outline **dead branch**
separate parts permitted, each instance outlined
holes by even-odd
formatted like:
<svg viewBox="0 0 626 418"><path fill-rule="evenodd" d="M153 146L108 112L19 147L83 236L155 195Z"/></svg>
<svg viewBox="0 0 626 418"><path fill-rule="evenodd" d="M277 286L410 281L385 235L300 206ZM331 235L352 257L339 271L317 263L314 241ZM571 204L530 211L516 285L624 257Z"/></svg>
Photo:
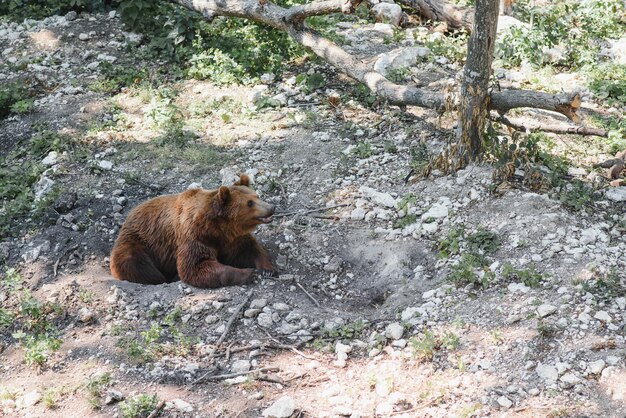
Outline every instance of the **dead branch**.
<svg viewBox="0 0 626 418"><path fill-rule="evenodd" d="M269 1L244 0L221 1L217 0L169 0L211 19L216 16L243 18L264 24L287 33L294 40L309 49L330 64L353 79L366 85L374 94L392 104L399 105L412 105L441 111L450 110L448 104L453 102L447 93L428 91L415 87L393 83L381 74L373 70L367 60L358 59L317 32L307 27L303 19L309 16L338 12L349 13L353 11L357 0L334 0L314 1L309 4L287 8L281 7ZM579 95L555 95L539 92L517 91L504 91L490 94L490 109L498 111L503 114L511 109L521 107L534 107L559 112L573 120L577 120L576 111L580 105Z"/></svg>
<svg viewBox="0 0 626 418"><path fill-rule="evenodd" d="M216 343L216 348L220 348L219 347L225 339L231 328L233 324L240 314L243 309L250 299L252 295L251 292L247 294L246 298L236 309L231 316L228 322L224 331Z"/></svg>
<svg viewBox="0 0 626 418"><path fill-rule="evenodd" d="M577 112L580 107L581 103L580 95L575 92L571 93L553 94L527 90L506 90L499 92L492 92L491 97L490 110L497 110L501 115L512 109L525 107L542 109L560 113L564 115L575 122L580 122Z"/></svg>
<svg viewBox="0 0 626 418"><path fill-rule="evenodd" d="M296 211L276 214L275 213L274 217L283 217L295 215L303 215L311 213L320 212L337 208L349 206L351 204L337 204L339 205L335 205L327 207L300 211Z"/></svg>
<svg viewBox="0 0 626 418"><path fill-rule="evenodd" d="M409 7L413 9L422 16L432 21L442 21L447 23L450 28L457 29L465 29L471 32L474 21L474 13L473 9L460 7L444 0L399 0L399 3Z"/></svg>
<svg viewBox="0 0 626 418"><path fill-rule="evenodd" d="M593 136L608 137L608 132L604 130L590 127L585 127L583 126L579 127L563 125L551 125L537 124L525 122L524 123L507 118L503 116L495 116L490 118L494 121L501 123L517 131L524 132L534 132L539 131L563 134L573 134L585 136Z"/></svg>
<svg viewBox="0 0 626 418"><path fill-rule="evenodd" d="M278 367L273 366L271 367L267 367L241 372L211 376L206 377L205 380L213 381L229 379L232 378L251 374L256 373L260 373L270 371L281 371Z"/></svg>
<svg viewBox="0 0 626 418"><path fill-rule="evenodd" d="M155 409L149 414L147 418L155 418L159 415L161 411L164 407L166 402L163 400L161 400L157 405Z"/></svg>

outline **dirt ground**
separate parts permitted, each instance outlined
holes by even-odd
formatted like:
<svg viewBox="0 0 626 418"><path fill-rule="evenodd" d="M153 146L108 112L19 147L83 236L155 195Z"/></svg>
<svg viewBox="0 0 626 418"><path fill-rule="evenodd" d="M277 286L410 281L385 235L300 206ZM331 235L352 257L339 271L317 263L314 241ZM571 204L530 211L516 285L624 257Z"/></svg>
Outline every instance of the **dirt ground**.
<svg viewBox="0 0 626 418"><path fill-rule="evenodd" d="M453 119L420 109L366 108L352 100L336 109L326 104L328 93L348 94L351 84L330 69L313 64L306 68L325 73L328 83L324 91L307 95L289 83L297 69L268 84L269 95L287 94L291 101L282 107L256 110L249 100L258 87L223 87L204 81L170 81L176 93L172 104L183 111L185 127L195 136L181 147L167 141L153 116L168 109L139 91L128 89L112 96L93 90L102 60L137 67L155 65L130 54L124 46L130 40L116 17L97 15L66 21L61 16L19 27L4 23L0 30L1 80L30 80L40 91L32 112L0 120L0 149L4 156L32 142L42 129L78 138L80 145L60 152L40 177L52 180L54 197L37 215L11 219L12 228L0 245L4 269L15 268L22 282L11 288L7 273L0 289L2 308L18 313L0 332L0 415L8 417L66 417L127 416L123 409L138 395L157 395L161 417L258 417L280 398L287 397L286 417L626 417L625 276L624 203L611 200L603 187L580 211L570 211L556 193L535 191L520 181L494 190L491 165L473 166L447 177L435 172L426 179L408 178L415 161L412 149L440 150L452 134ZM191 185L215 188L235 172L248 172L263 199L275 204L282 215L256 231L281 273L280 280L260 278L250 286L203 290L176 283L146 287L111 278L107 259L122 221L135 205L157 195L182 192ZM59 349L44 349L45 361L29 365L27 340L16 337L16 331L31 333L24 310L27 288L42 305L51 328L43 334L60 339ZM583 149L589 165L608 156L600 141L553 135L554 142L571 144L567 149ZM458 269L475 244L486 261L485 268ZM581 179L590 175L590 165L582 167Z"/></svg>

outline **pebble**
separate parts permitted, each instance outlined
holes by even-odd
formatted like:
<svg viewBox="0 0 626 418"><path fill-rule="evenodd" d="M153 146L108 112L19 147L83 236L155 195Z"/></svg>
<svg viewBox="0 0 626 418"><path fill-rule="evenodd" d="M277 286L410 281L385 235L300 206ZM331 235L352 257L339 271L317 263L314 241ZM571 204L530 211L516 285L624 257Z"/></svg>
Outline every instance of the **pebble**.
<svg viewBox="0 0 626 418"><path fill-rule="evenodd" d="M497 399L497 403L502 407L507 409L513 406L513 402L508 398L505 396L501 396Z"/></svg>
<svg viewBox="0 0 626 418"><path fill-rule="evenodd" d="M292 397L288 396L283 396L277 400L269 407L262 412L262 416L268 418L288 418L294 413L296 405L295 401Z"/></svg>
<svg viewBox="0 0 626 418"><path fill-rule="evenodd" d="M400 323L396 322L389 324L385 329L385 336L390 339L397 340L401 339L404 333L404 328Z"/></svg>
<svg viewBox="0 0 626 418"><path fill-rule="evenodd" d="M543 304L538 307L537 308L537 313L541 319L548 316L551 315L557 311L557 307L553 305L547 304Z"/></svg>
<svg viewBox="0 0 626 418"><path fill-rule="evenodd" d="M537 364L536 371L537 375L545 381L556 381L559 375L556 367L551 365Z"/></svg>

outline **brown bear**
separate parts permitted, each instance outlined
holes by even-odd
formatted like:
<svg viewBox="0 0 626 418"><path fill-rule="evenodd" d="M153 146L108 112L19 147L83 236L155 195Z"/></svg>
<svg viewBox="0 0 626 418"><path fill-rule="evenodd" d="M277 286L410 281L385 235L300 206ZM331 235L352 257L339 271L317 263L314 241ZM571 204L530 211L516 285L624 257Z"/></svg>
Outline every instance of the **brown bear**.
<svg viewBox="0 0 626 418"><path fill-rule="evenodd" d="M146 284L160 284L180 280L195 287L210 288L251 283L255 272L271 273L275 271L266 251L251 234L258 225L271 222L275 207L261 200L249 186L249 177L241 175L240 180L230 187L223 186L216 190L191 189L179 194L156 197L141 204L132 210L123 225L113 248L110 259L111 274L117 279Z"/></svg>

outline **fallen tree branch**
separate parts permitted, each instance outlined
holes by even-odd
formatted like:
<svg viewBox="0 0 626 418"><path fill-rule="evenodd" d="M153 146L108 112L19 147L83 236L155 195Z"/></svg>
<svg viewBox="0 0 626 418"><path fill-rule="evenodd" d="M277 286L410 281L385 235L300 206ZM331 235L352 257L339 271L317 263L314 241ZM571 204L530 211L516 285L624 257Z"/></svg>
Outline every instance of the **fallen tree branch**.
<svg viewBox="0 0 626 418"><path fill-rule="evenodd" d="M549 125L529 123L527 122L521 123L521 122L509 119L503 116L497 116L495 117L491 117L491 120L501 123L517 131L524 132L534 132L539 131L563 134L575 134L585 136L593 136L608 137L608 132L604 130L595 128L580 126L582 127L577 127L562 125Z"/></svg>
<svg viewBox="0 0 626 418"><path fill-rule="evenodd" d="M273 366L271 367L266 367L247 371L243 372L239 372L205 377L205 380L214 381L219 380L223 380L236 377L247 375L255 373L260 373L270 371L281 371L278 367Z"/></svg>
<svg viewBox="0 0 626 418"><path fill-rule="evenodd" d="M275 214L274 217L283 217L295 215L303 215L311 213L320 212L337 208L349 206L351 204L337 204L339 205L335 205L327 207L312 209L308 210L298 211L288 212Z"/></svg>
<svg viewBox="0 0 626 418"><path fill-rule="evenodd" d="M444 0L399 0L398 2L413 9L422 16L432 21L442 21L447 23L450 28L457 29L465 29L471 32L474 21L474 13L473 9L460 7Z"/></svg>
<svg viewBox="0 0 626 418"><path fill-rule="evenodd" d="M348 13L353 10L356 0L333 0L315 1L307 5L284 8L269 1L247 0L168 0L201 14L208 19L218 16L243 18L264 24L287 33L293 40L306 47L331 65L355 80L364 84L376 95L394 105L410 105L433 109L440 112L455 109L455 104L451 94L425 90L413 86L401 85L394 83L381 74L373 70L371 64L352 55L342 48L308 27L303 20L308 16L339 12ZM577 120L576 112L580 105L579 95L555 95L541 92L519 91L510 91L490 93L489 110L496 110L503 114L511 109L521 107L534 107L559 112L573 120Z"/></svg>
<svg viewBox="0 0 626 418"><path fill-rule="evenodd" d="M155 418L159 415L161 411L164 407L166 403L164 400L161 400L157 405L153 411L149 414L147 418Z"/></svg>

